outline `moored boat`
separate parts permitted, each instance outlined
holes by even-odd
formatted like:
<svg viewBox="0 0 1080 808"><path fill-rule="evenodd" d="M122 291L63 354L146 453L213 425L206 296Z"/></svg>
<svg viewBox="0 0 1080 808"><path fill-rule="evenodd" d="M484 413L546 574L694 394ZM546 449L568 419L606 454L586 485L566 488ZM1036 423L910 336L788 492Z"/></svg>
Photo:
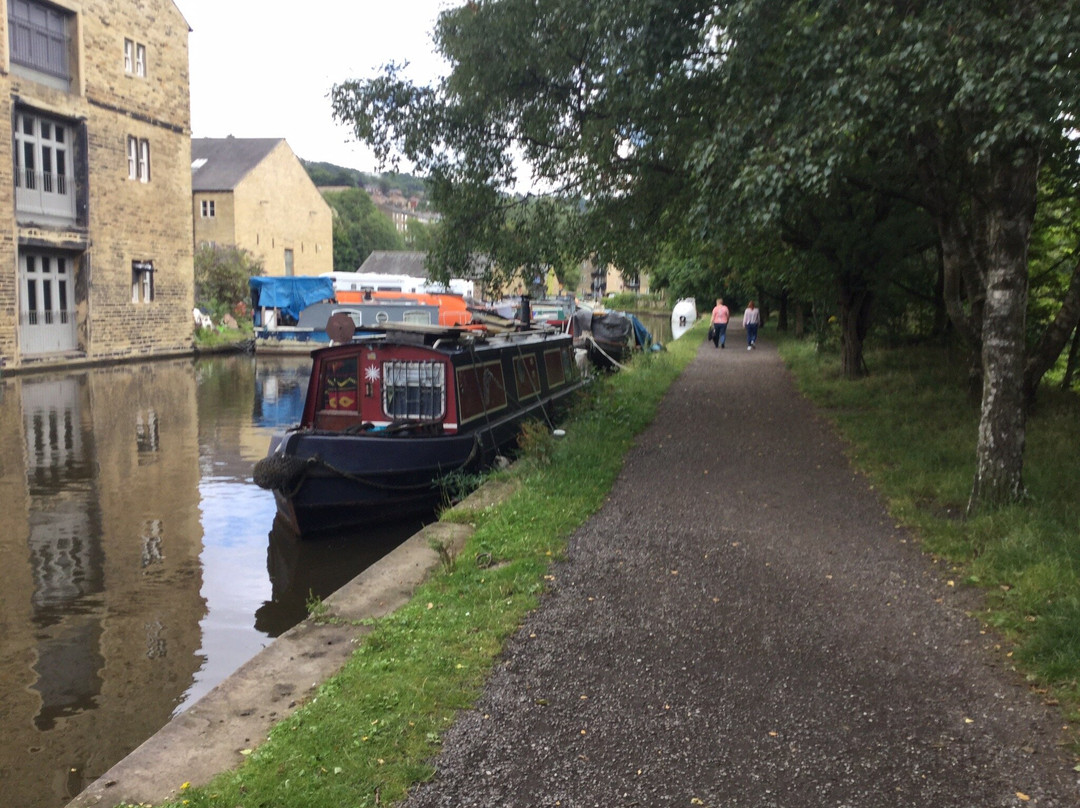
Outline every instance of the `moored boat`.
<svg viewBox="0 0 1080 808"><path fill-rule="evenodd" d="M697 317L696 303L694 298L680 298L672 309L671 320L672 339L678 339L690 329L696 321Z"/></svg>
<svg viewBox="0 0 1080 808"><path fill-rule="evenodd" d="M447 475L483 469L515 445L523 422L534 418L553 423L562 408L583 383L574 361L571 336L554 330L541 329L486 335L463 328L400 326L312 352L313 366L300 425L273 439L268 456L255 465L255 483L274 491L281 515L302 536L401 518L439 506Z"/></svg>

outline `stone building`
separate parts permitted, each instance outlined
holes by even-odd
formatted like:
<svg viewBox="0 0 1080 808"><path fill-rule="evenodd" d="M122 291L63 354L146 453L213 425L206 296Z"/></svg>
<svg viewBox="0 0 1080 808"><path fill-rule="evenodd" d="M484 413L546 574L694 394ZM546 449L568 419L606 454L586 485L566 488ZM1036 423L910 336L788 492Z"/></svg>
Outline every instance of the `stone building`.
<svg viewBox="0 0 1080 808"><path fill-rule="evenodd" d="M191 141L192 158L191 173L195 245L234 246L245 250L261 261L267 276L318 275L333 271L332 228L332 211L285 140L230 138L196 138Z"/></svg>
<svg viewBox="0 0 1080 808"><path fill-rule="evenodd" d="M0 230L0 360L7 369L175 354L191 351L193 290L188 61L189 26L172 0L50 0L7 0L0 40L0 166L0 220L10 224Z"/></svg>

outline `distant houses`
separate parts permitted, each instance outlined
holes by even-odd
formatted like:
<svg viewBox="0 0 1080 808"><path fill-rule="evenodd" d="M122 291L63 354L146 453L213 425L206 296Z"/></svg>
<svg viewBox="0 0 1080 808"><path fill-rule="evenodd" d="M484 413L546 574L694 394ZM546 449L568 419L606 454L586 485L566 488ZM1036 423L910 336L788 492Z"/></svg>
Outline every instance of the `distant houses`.
<svg viewBox="0 0 1080 808"><path fill-rule="evenodd" d="M172 0L92 0L44 2L13 0L5 5L7 69L0 73L0 217L8 221L7 235L0 240L0 361L6 369L177 354L191 349L193 284L188 55L189 26Z"/></svg>
<svg viewBox="0 0 1080 808"><path fill-rule="evenodd" d="M204 245L234 246L246 250L263 263L265 274L273 276L319 275L333 270L332 211L285 140L230 138L196 138L191 141L191 177L195 248Z"/></svg>

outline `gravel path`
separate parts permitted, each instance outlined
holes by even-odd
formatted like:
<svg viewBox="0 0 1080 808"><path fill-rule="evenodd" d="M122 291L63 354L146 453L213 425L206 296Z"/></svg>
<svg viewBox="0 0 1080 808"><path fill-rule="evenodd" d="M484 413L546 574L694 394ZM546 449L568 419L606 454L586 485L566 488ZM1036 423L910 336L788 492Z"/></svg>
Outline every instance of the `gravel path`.
<svg viewBox="0 0 1080 808"><path fill-rule="evenodd" d="M485 806L696 806L737 808L1080 806L1078 776L1061 748L1062 718L1019 681L994 643L965 612L973 596L949 586L945 576L889 518L865 479L853 473L835 434L800 396L770 345L748 352L735 329L724 351L706 343L666 396L656 419L630 454L606 505L572 537L567 560L555 567L551 591L508 646L476 709L462 715L448 734L433 780L410 795L406 808Z"/></svg>

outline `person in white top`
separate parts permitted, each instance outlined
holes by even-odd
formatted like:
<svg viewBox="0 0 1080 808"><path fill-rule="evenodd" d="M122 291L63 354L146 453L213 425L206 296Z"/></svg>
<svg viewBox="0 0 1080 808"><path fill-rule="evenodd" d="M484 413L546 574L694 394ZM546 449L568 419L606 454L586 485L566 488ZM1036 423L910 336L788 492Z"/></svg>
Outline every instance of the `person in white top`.
<svg viewBox="0 0 1080 808"><path fill-rule="evenodd" d="M750 300L748 306L743 315L743 324L746 331L747 341L747 350L751 350L755 347L760 321L760 313L759 309L755 308L754 301Z"/></svg>

